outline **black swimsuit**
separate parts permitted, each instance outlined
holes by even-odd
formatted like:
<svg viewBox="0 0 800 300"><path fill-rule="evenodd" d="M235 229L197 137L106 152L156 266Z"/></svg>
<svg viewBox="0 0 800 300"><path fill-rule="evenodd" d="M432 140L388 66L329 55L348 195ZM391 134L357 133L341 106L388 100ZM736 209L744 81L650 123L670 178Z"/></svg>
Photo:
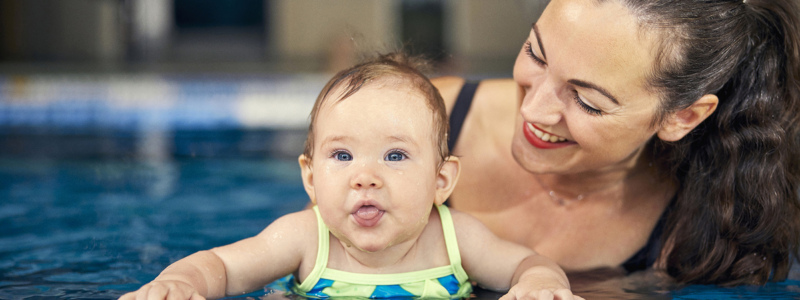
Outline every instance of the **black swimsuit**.
<svg viewBox="0 0 800 300"><path fill-rule="evenodd" d="M654 263L660 253L661 247L661 238L668 209L662 215L651 234L645 246L621 265L629 272L646 269ZM456 144L466 117L470 109L473 98L479 82L466 82L463 86L456 100L456 102L449 117L450 131L448 138L448 146L450 150L454 149Z"/></svg>

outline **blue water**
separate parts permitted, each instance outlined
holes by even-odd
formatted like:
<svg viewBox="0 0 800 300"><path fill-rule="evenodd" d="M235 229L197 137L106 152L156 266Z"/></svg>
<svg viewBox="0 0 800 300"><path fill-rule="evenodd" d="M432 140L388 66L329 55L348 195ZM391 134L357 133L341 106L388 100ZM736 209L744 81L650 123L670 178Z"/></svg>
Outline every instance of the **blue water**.
<svg viewBox="0 0 800 300"><path fill-rule="evenodd" d="M116 133L106 136L91 134L25 134L18 130L2 132L0 144L0 251L0 299L110 299L137 288L152 279L167 265L193 252L233 242L256 234L278 216L302 209L307 201L300 179L296 158L302 139L272 132L204 131L148 135ZM575 291L589 299L800 299L800 273L795 269L792 280L755 287L722 288L711 286L691 286L678 289L661 283L655 276L646 272L625 277L610 276L575 284ZM269 298L278 297L266 288L247 296ZM499 294L479 290L475 296L482 299L496 299Z"/></svg>

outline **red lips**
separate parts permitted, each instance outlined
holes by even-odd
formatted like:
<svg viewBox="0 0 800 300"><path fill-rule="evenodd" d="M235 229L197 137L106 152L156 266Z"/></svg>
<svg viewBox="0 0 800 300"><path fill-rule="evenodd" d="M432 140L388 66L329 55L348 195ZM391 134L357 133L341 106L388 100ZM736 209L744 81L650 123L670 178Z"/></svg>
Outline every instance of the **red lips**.
<svg viewBox="0 0 800 300"><path fill-rule="evenodd" d="M542 149L554 149L561 148L575 144L575 142L568 141L564 142L557 142L555 143L543 141L534 134L527 125L527 123L523 123L523 132L525 137L530 144L537 148Z"/></svg>

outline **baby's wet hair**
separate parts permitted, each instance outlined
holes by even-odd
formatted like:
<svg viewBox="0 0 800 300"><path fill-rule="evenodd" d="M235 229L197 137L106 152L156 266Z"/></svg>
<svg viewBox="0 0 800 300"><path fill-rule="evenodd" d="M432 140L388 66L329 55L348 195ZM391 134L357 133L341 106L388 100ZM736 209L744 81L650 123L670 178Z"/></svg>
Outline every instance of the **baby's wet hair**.
<svg viewBox="0 0 800 300"><path fill-rule="evenodd" d="M323 103L330 100L343 101L357 92L365 86L379 83L399 86L406 84L424 98L427 106L433 113L433 130L434 144L438 146L438 153L441 159L440 166L450 156L447 144L447 134L449 126L444 102L438 90L421 71L429 69L430 63L422 57L408 55L399 51L380 55L339 72L328 81L318 96L310 114L310 123L303 153L307 158L312 159L314 143L314 129L319 111Z"/></svg>

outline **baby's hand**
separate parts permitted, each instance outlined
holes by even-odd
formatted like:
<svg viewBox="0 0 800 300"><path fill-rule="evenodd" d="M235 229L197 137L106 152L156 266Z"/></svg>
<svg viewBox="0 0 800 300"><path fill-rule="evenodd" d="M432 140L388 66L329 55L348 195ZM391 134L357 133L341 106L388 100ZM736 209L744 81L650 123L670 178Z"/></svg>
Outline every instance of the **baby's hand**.
<svg viewBox="0 0 800 300"><path fill-rule="evenodd" d="M573 295L569 289L561 289L554 291L548 290L544 290L536 290L521 294L513 293L513 295L511 291L507 294L500 298L500 300L525 299L548 300L586 300L578 295Z"/></svg>
<svg viewBox="0 0 800 300"><path fill-rule="evenodd" d="M500 298L500 300L520 300L525 299L548 300L577 300L575 299L584 300L583 298L572 294L567 281L562 275L547 268L531 268L522 275L517 284L511 287L507 294Z"/></svg>
<svg viewBox="0 0 800 300"><path fill-rule="evenodd" d="M119 298L121 300L153 300L170 299L205 300L192 286L182 281L172 280L157 280L149 283L143 286L138 290L133 292L128 293Z"/></svg>

